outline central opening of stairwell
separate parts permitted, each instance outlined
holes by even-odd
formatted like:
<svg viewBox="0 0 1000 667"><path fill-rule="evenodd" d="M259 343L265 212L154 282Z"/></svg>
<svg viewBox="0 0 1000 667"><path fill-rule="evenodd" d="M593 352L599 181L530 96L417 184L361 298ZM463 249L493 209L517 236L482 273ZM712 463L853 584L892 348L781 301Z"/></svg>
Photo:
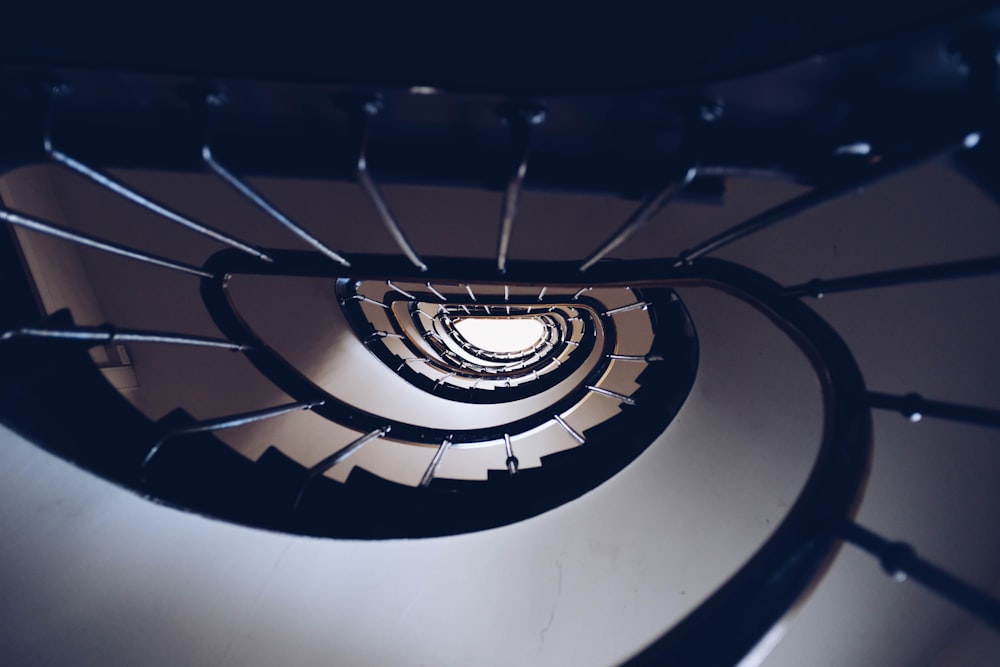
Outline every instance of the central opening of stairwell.
<svg viewBox="0 0 1000 667"><path fill-rule="evenodd" d="M538 319L531 317L471 317L456 321L455 326L459 333L470 343L483 350L494 353L511 353L532 348L538 345L544 336L545 330L543 325Z"/></svg>

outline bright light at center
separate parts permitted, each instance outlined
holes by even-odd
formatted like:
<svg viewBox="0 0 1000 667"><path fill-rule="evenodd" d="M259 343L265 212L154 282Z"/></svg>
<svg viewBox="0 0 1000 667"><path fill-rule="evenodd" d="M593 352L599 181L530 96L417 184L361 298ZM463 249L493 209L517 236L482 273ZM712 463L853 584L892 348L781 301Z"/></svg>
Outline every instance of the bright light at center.
<svg viewBox="0 0 1000 667"><path fill-rule="evenodd" d="M481 349L495 353L510 353L533 347L540 342L544 334L544 327L537 319L525 317L523 318L466 318L456 322L455 327L467 341Z"/></svg>

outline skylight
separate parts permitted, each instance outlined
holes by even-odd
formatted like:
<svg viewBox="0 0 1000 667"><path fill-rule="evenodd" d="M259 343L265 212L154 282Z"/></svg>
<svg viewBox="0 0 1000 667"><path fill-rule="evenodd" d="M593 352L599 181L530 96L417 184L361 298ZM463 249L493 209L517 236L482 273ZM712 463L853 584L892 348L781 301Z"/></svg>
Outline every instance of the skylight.
<svg viewBox="0 0 1000 667"><path fill-rule="evenodd" d="M459 333L470 343L483 350L494 353L512 353L536 346L544 336L544 327L538 319L531 317L501 317L483 318L472 317L456 321L455 326Z"/></svg>

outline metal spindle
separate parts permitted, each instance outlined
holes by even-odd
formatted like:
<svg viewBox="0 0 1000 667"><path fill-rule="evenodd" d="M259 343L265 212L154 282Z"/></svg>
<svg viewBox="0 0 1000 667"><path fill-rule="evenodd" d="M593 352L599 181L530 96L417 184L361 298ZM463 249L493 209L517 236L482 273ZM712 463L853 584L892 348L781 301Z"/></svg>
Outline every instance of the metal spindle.
<svg viewBox="0 0 1000 667"><path fill-rule="evenodd" d="M429 291L430 291L442 301L446 303L447 299L446 296L433 287L429 281L425 283Z"/></svg>
<svg viewBox="0 0 1000 667"><path fill-rule="evenodd" d="M584 287L580 289L572 296L572 300L578 300L581 295L585 292L590 291L594 288L591 287Z"/></svg>
<svg viewBox="0 0 1000 667"><path fill-rule="evenodd" d="M590 255L578 270L584 272L609 254L627 240L630 236L641 228L681 192L695 178L697 171L694 167L687 169L681 181L672 179L666 186L643 202L612 236L601 246Z"/></svg>
<svg viewBox="0 0 1000 667"><path fill-rule="evenodd" d="M601 315L607 316L637 310L647 310L650 305L648 302L637 302L629 305L614 308L606 311Z"/></svg>
<svg viewBox="0 0 1000 667"><path fill-rule="evenodd" d="M870 406L874 408L899 412L913 422L918 422L925 416L1000 428L1000 410L991 409L925 399L920 394L894 395L877 392L868 392L867 399Z"/></svg>
<svg viewBox="0 0 1000 667"><path fill-rule="evenodd" d="M411 300L416 300L416 297L410 293L400 288L392 283L391 280L386 280L386 285L393 290L405 296Z"/></svg>
<svg viewBox="0 0 1000 667"><path fill-rule="evenodd" d="M389 306L381 302L359 294L355 294L350 298L357 300L379 306L385 309L389 309Z"/></svg>
<svg viewBox="0 0 1000 667"><path fill-rule="evenodd" d="M974 147L973 137L978 137L978 133L964 133L959 139L952 135L943 141L938 141L914 153L893 159L884 159L861 172L849 176L829 185L818 187L802 195L763 212L716 235L696 246L681 253L674 267L680 267L698 258L758 232L786 219L853 192L931 159L960 149Z"/></svg>
<svg viewBox="0 0 1000 667"><path fill-rule="evenodd" d="M50 139L47 134L44 140L44 150L55 161L67 167L98 185L160 216L196 232L249 254L267 262L273 262L273 259L258 248L200 222L194 220L147 196L140 193L108 175L84 164L53 147Z"/></svg>
<svg viewBox="0 0 1000 667"><path fill-rule="evenodd" d="M316 401L308 403L296 402L259 410L236 414L210 420L202 421L170 431L158 440L149 451L141 464L141 468L145 469L162 448L165 443L178 437L233 428L303 410L307 410L323 405L325 401Z"/></svg>
<svg viewBox="0 0 1000 667"><path fill-rule="evenodd" d="M634 399L626 395L616 392L595 386L587 385L586 388L590 391L594 393L612 398L627 405L633 406L636 404Z"/></svg>
<svg viewBox="0 0 1000 667"><path fill-rule="evenodd" d="M425 488L429 486L435 475L440 465L442 459L445 453L452 444L452 439L449 437L444 439L442 443L436 451L430 464L425 471L421 479L419 486Z"/></svg>
<svg viewBox="0 0 1000 667"><path fill-rule="evenodd" d="M309 473L312 477L323 474L358 451L361 447L371 441L384 436L391 431L391 427L387 425L379 429L374 430L358 438L310 468Z"/></svg>
<svg viewBox="0 0 1000 667"><path fill-rule="evenodd" d="M366 340L370 341L376 339L388 338L405 339L405 336L396 333L378 330L370 334Z"/></svg>
<svg viewBox="0 0 1000 667"><path fill-rule="evenodd" d="M303 228L278 209L248 184L226 168L214 158L210 146L206 143L202 149L202 158L207 167L237 191L288 230L329 258L346 267L351 267L350 262Z"/></svg>
<svg viewBox="0 0 1000 667"><path fill-rule="evenodd" d="M60 226L0 207L0 218L10 224L22 227L48 235L66 240L88 247L100 250L146 263L206 278L214 278L213 274L196 267L139 251L128 247L104 241L91 236L76 232Z"/></svg>
<svg viewBox="0 0 1000 667"><path fill-rule="evenodd" d="M634 362L646 362L663 361L664 359L663 355L659 354L636 355L614 354L609 354L605 356L609 359L614 360Z"/></svg>
<svg viewBox="0 0 1000 667"><path fill-rule="evenodd" d="M438 379L435 383L434 387L439 386L448 380L448 379L457 375L457 372L449 372Z"/></svg>
<svg viewBox="0 0 1000 667"><path fill-rule="evenodd" d="M990 596L919 557L911 546L902 542L892 542L849 520L843 520L834 527L835 533L846 541L876 557L885 571L897 581L903 581L910 577L983 621L996 630L1000 630L1000 600Z"/></svg>
<svg viewBox="0 0 1000 667"><path fill-rule="evenodd" d="M548 287L547 286L543 286L540 291L538 295L537 299L540 303L542 301L548 289ZM529 311L530 313L530 309L529 307Z"/></svg>
<svg viewBox="0 0 1000 667"><path fill-rule="evenodd" d="M503 437L504 441L506 455L506 459L505 463L510 475L515 475L519 469L519 461L513 452L511 438L508 433L504 433Z"/></svg>
<svg viewBox="0 0 1000 667"><path fill-rule="evenodd" d="M29 326L6 331L0 334L0 341L22 337L35 338L54 341L69 341L88 342L94 345L133 342L172 344L219 348L235 351L249 350L249 346L231 342L227 340L155 331L145 331L107 327L79 327L65 328L33 327Z"/></svg>
<svg viewBox="0 0 1000 667"><path fill-rule="evenodd" d="M401 364L397 367L396 372L400 372L406 364L413 362L418 362L427 363L430 361L426 358L422 358L412 357L403 360Z"/></svg>
<svg viewBox="0 0 1000 667"><path fill-rule="evenodd" d="M930 265L877 272L827 280L815 279L805 283L784 288L782 295L790 297L810 296L819 298L828 293L845 292L924 282L928 282L971 277L1000 273L1000 256L980 259Z"/></svg>
<svg viewBox="0 0 1000 667"><path fill-rule="evenodd" d="M371 117L377 114L381 108L381 100L377 98L369 98L362 101L356 112L359 124L359 146L356 167L356 178L372 204L386 228L396 243L413 265L423 272L428 270L427 266L416 252L389 206L384 196L372 177L367 162L367 150Z"/></svg>
<svg viewBox="0 0 1000 667"><path fill-rule="evenodd" d="M301 486L293 504L293 510L298 508L311 482L355 453L368 443L384 436L392 429L387 425L379 429L374 430L356 439L350 443L309 468L306 479Z"/></svg>
<svg viewBox="0 0 1000 667"><path fill-rule="evenodd" d="M554 415L554 420L574 439L580 444L585 444L586 440L585 436L578 432L572 427L559 415Z"/></svg>
<svg viewBox="0 0 1000 667"><path fill-rule="evenodd" d="M509 104L501 107L498 112L510 125L513 151L515 162L513 172L507 183L503 198L497 255L497 265L500 273L506 273L507 259L514 221L516 217L521 187L526 174L530 141L530 128L543 122L547 112L537 105Z"/></svg>

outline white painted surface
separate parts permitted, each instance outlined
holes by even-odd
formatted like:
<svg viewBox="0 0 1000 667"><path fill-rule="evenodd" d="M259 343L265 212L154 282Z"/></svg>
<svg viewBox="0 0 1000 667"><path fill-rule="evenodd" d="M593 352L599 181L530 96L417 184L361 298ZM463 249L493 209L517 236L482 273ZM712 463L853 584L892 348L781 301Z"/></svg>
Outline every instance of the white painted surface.
<svg viewBox="0 0 1000 667"><path fill-rule="evenodd" d="M243 529L158 507L78 471L4 432L0 446L0 573L0 659L12 665L311 665L598 665L616 662L666 627L741 562L780 517L804 476L817 435L813 381L770 331L724 297L685 291L703 342L702 369L691 399L666 435L621 475L578 501L528 522L480 534L429 541L373 543L316 541ZM955 175L932 166L791 222L721 252L786 282L1000 253L997 210ZM893 538L907 538L926 556L981 586L996 582L1000 555L998 522L1000 451L995 431L929 420L913 426L897 415L876 415L876 455L859 521ZM996 351L1000 279L993 279L829 297L816 305L853 347L872 388L1000 407L1000 356ZM767 663L768 667L826 666L984 665L1000 654L1000 639L977 632L964 615L911 584L898 585L884 577L872 559L847 548ZM512 256L583 256L629 212L624 201L528 195ZM471 193L386 188L420 252L490 256L493 234L479 234L467 220L495 220L495 198ZM671 253L796 191L787 185L735 181L729 209L675 205L623 249L623 256ZM194 332L213 333L203 313L174 295L188 284L169 279L121 283L117 259L99 266L83 255L97 290L120 295L104 309L110 319L136 327L188 322ZM159 245L172 236L183 261L199 261L211 247L160 228L135 211L67 179L57 185L67 211L103 211L102 220L79 219L81 227L108 225L117 240ZM345 219L369 220L348 189L305 183L267 183L279 200L317 228L358 250L391 251L377 234L340 236L318 211L338 210ZM203 178L139 176L160 195L218 220L246 210ZM249 214L238 219L267 242L286 241ZM270 389L242 370L234 379L265 399ZM226 410L225 397L205 396L215 409ZM135 349L135 366L155 360ZM165 312L142 304L172 304Z"/></svg>

